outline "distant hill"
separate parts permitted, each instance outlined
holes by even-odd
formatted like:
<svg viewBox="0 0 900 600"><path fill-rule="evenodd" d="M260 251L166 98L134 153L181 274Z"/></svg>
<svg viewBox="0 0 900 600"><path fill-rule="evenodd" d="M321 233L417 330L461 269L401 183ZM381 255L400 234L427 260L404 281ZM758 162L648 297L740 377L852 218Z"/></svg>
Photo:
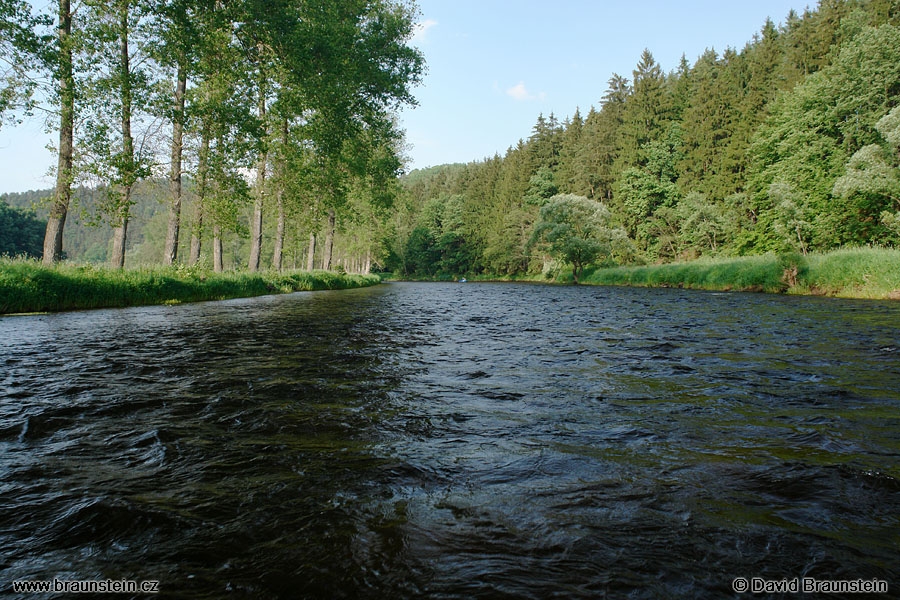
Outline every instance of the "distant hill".
<svg viewBox="0 0 900 600"><path fill-rule="evenodd" d="M131 263L138 264L162 261L162 244L165 234L167 183L163 180L148 180L138 183L133 193L134 204L128 226L127 258ZM94 192L86 188L73 189L73 201L65 224L63 248L68 259L79 262L101 263L107 261L112 237L112 228L105 222L96 223L96 216L92 214ZM48 200L53 194L52 188L18 193L0 193L0 201L13 208L31 212L46 225L50 205Z"/></svg>

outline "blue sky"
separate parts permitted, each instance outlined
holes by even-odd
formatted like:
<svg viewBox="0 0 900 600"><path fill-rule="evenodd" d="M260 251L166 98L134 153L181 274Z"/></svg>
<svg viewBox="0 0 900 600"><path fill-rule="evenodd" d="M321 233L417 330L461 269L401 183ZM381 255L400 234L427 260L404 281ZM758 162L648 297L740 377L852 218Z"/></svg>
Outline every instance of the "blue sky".
<svg viewBox="0 0 900 600"><path fill-rule="evenodd" d="M708 46L720 51L729 46L740 48L761 28L767 15L780 24L792 7L800 13L807 4L789 0L758 0L754 2L724 2L720 0L647 1L559 0L555 2L482 0L419 0L421 27L413 42L425 53L428 69L423 84L414 90L420 106L402 111L401 124L407 131L409 167L418 168L450 162L466 162L499 153L529 134L539 113L554 113L562 120L580 107L584 115L602 96L613 71L629 77L643 48L649 48L666 72L675 68L683 52L692 63ZM45 176L55 160L45 147L54 137L43 132L42 122L36 119L14 128L4 125L0 131L0 193L51 187L53 182Z"/></svg>

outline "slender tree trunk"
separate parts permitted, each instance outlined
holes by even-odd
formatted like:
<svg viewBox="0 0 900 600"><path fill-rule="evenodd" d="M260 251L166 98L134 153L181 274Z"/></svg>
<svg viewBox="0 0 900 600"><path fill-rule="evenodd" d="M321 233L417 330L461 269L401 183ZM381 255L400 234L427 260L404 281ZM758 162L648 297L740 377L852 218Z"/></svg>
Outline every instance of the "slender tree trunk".
<svg viewBox="0 0 900 600"><path fill-rule="evenodd" d="M128 26L129 0L122 0L119 5L120 52L121 123L123 142L123 156L125 164L125 182L121 187L121 195L119 208L115 223L112 254L110 261L111 267L120 269L124 267L127 228L128 222L135 167L133 141L131 130L131 118L132 98L130 64L128 41Z"/></svg>
<svg viewBox="0 0 900 600"><path fill-rule="evenodd" d="M316 236L315 232L310 232L310 239L308 248L307 261L307 270L311 272L314 268L314 258L316 247Z"/></svg>
<svg viewBox="0 0 900 600"><path fill-rule="evenodd" d="M268 149L264 147L259 159L257 169L256 190L253 215L251 225L251 244L248 268L251 273L259 269L262 240L262 220L263 204L265 189L266 172L268 156ZM264 80L261 79L259 88L258 115L263 124L265 133L266 109L266 102Z"/></svg>
<svg viewBox="0 0 900 600"><path fill-rule="evenodd" d="M366 254L364 270L364 274L368 275L371 271L371 253L370 249L367 249Z"/></svg>
<svg viewBox="0 0 900 600"><path fill-rule="evenodd" d="M273 268L278 271L282 271L283 251L283 245L285 230L285 218L283 200L283 191L279 190L276 197L277 223L274 243L273 260Z"/></svg>
<svg viewBox="0 0 900 600"><path fill-rule="evenodd" d="M54 202L49 215L43 248L43 264L48 266L62 259L63 232L71 196L73 155L74 119L74 87L71 36L72 15L70 8L70 0L59 0L59 24L58 31L59 49L59 66L60 106L61 111L57 176Z"/></svg>
<svg viewBox="0 0 900 600"><path fill-rule="evenodd" d="M182 199L182 160L185 96L187 76L186 68L183 61L179 61L178 73L173 106L174 110L173 119L173 136L171 152L171 165L170 178L171 202L169 210L167 234L164 252L164 264L173 265L177 259L177 254L180 226Z"/></svg>
<svg viewBox="0 0 900 600"><path fill-rule="evenodd" d="M213 258L214 272L219 273L224 272L223 255L223 246L221 236L221 231L219 225L214 225L213 230Z"/></svg>
<svg viewBox="0 0 900 600"><path fill-rule="evenodd" d="M797 228L796 231L799 242L801 246L802 254L805 255L807 254L806 246L801 236L799 228Z"/></svg>
<svg viewBox="0 0 900 600"><path fill-rule="evenodd" d="M128 214L122 214L118 224L113 230L113 243L110 264L110 268L120 269L124 267L125 253L125 246L127 234L128 218Z"/></svg>
<svg viewBox="0 0 900 600"><path fill-rule="evenodd" d="M273 255L273 268L278 271L282 270L284 240L285 230L284 195L284 181L286 177L286 168L284 151L282 151L281 160L279 168L281 182L279 182L276 198L277 221ZM289 132L287 119L282 119L282 147L286 148L288 141Z"/></svg>
<svg viewBox="0 0 900 600"><path fill-rule="evenodd" d="M200 258L202 241L202 230L204 203L207 191L208 173L208 162L210 139L210 128L207 122L202 128L201 137L201 145L198 160L198 172L199 182L197 196L195 216L192 228L190 256L189 264L193 265L197 264Z"/></svg>
<svg viewBox="0 0 900 600"><path fill-rule="evenodd" d="M326 231L326 235L323 262L323 269L327 271L332 269L332 258L335 227L335 210L330 208L328 216L328 225Z"/></svg>

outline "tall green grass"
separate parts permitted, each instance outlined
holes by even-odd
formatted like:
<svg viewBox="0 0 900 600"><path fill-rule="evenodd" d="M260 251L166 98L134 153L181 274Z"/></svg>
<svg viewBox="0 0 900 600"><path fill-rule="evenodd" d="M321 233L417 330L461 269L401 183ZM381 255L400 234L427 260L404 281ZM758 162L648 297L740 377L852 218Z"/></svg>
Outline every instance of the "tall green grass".
<svg viewBox="0 0 900 600"><path fill-rule="evenodd" d="M597 269L583 277L584 283L598 285L621 285L655 287L677 287L716 290L757 291L775 293L806 294L861 298L900 298L900 250L871 247L841 249L828 253L803 256L798 254L753 256L728 258L705 258L690 262L648 266Z"/></svg>
<svg viewBox="0 0 900 600"><path fill-rule="evenodd" d="M377 275L355 275L321 271L300 271L245 273L213 273L202 269L179 267L144 268L133 270L112 270L100 267L63 264L48 269L34 261L18 259L0 259L0 314L36 312L190 302L255 296L296 291L343 289L374 285L381 281Z"/></svg>

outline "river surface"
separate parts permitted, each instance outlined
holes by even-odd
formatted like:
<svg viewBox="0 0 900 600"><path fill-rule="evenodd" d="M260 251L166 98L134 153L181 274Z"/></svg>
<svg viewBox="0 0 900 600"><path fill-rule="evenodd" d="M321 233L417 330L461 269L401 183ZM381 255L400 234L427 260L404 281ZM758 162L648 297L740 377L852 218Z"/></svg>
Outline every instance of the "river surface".
<svg viewBox="0 0 900 600"><path fill-rule="evenodd" d="M306 293L220 302L0 318L0 596L18 579L159 580L162 598L731 598L734 577L886 580L892 595L900 591L900 303L669 290L500 284L393 283L360 290Z"/></svg>

